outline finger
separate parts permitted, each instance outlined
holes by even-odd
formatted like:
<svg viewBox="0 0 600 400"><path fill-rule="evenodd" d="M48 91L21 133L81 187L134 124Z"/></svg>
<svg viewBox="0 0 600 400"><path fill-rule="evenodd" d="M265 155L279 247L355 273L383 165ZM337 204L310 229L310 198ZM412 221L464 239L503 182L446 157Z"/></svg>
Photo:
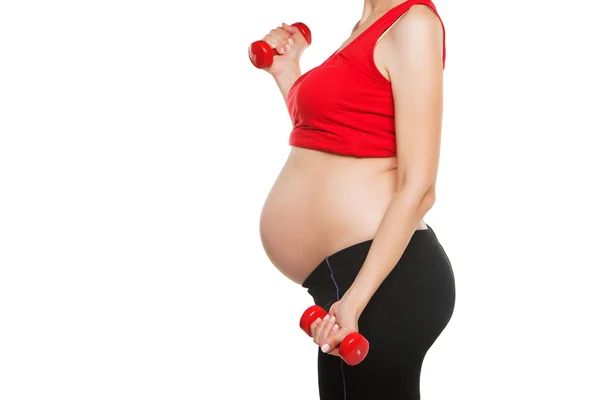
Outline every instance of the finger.
<svg viewBox="0 0 600 400"><path fill-rule="evenodd" d="M328 353L332 349L337 348L344 338L346 336L351 332L347 329L340 329L334 333L330 334L326 339L321 347L323 352Z"/></svg>
<svg viewBox="0 0 600 400"><path fill-rule="evenodd" d="M317 318L310 326L311 338L312 336L314 340L316 329L319 325L321 321L321 318Z"/></svg>
<svg viewBox="0 0 600 400"><path fill-rule="evenodd" d="M262 40L266 42L271 48L276 48L277 46L276 42L272 36L270 35L266 35Z"/></svg>
<svg viewBox="0 0 600 400"><path fill-rule="evenodd" d="M298 30L299 31L297 27L289 25L285 23L282 23L282 28L291 35L295 34Z"/></svg>
<svg viewBox="0 0 600 400"><path fill-rule="evenodd" d="M279 54L283 54L284 53L291 48L289 41L290 38L292 37L290 33L280 27L279 27L275 30L274 35L276 38L276 48Z"/></svg>
<svg viewBox="0 0 600 400"><path fill-rule="evenodd" d="M288 37L287 42L290 46L290 47L294 45L294 33L299 29L293 26L290 26L284 22L283 25L282 25L284 30L288 33Z"/></svg>
<svg viewBox="0 0 600 400"><path fill-rule="evenodd" d="M275 49L279 54L283 54L286 50L286 44L288 44L291 37L291 35L287 32L281 28L277 28L270 31L263 39L264 41L268 43L271 48Z"/></svg>
<svg viewBox="0 0 600 400"><path fill-rule="evenodd" d="M304 45L302 46L307 46L308 44L305 37L304 36L300 30L296 27L285 24L285 26L282 26L285 31L291 35L291 38L293 42L292 45L295 43L300 43Z"/></svg>
<svg viewBox="0 0 600 400"><path fill-rule="evenodd" d="M275 29L275 30L279 36L285 39L286 41L289 37L293 36L294 31L291 32L282 27L279 27Z"/></svg>
<svg viewBox="0 0 600 400"><path fill-rule="evenodd" d="M329 324L331 317L330 315L326 315L323 319L323 320L319 325L315 339L315 343L320 346L325 339L326 339L328 332L327 328Z"/></svg>
<svg viewBox="0 0 600 400"><path fill-rule="evenodd" d="M328 315L324 317L322 322L319 325L317 329L317 336L315 339L315 343L320 346L324 343L328 336L331 329L334 324L329 321L334 317L328 314Z"/></svg>
<svg viewBox="0 0 600 400"><path fill-rule="evenodd" d="M334 325L331 330L331 333L334 333L338 331L339 330L339 326L338 324L334 324Z"/></svg>
<svg viewBox="0 0 600 400"><path fill-rule="evenodd" d="M318 345L320 346L322 340L327 336L323 336L322 332L327 325L328 320L331 316L330 315L326 315L320 323L316 329L314 338L314 342Z"/></svg>
<svg viewBox="0 0 600 400"><path fill-rule="evenodd" d="M331 316L327 321L327 322L320 333L320 341L323 342L328 339L333 328L333 327L338 324L335 324L335 316ZM329 345L326 343L321 346L323 352L327 353L330 349Z"/></svg>

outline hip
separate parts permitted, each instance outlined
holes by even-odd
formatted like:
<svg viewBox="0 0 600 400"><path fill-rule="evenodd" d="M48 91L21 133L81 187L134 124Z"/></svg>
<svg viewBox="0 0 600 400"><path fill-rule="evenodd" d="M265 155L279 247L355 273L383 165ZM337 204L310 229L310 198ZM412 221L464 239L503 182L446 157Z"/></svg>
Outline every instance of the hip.
<svg viewBox="0 0 600 400"><path fill-rule="evenodd" d="M455 282L453 269L450 260L432 228L427 225L427 229L415 231L406 249L394 268L385 279L369 302L363 313L364 317L376 325L387 324L397 325L399 319L404 326L413 328L428 323L429 316L443 326L448 322L454 310L455 296ZM314 302L327 310L331 305L342 297L357 276L372 244L372 240L367 240L341 250L325 258L309 275L302 284L313 298Z"/></svg>

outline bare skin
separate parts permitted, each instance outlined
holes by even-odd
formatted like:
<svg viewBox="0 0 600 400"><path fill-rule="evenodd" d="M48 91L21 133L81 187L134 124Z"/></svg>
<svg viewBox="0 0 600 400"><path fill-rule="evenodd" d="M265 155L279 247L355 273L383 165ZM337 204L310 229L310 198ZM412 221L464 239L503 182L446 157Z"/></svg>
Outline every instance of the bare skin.
<svg viewBox="0 0 600 400"><path fill-rule="evenodd" d="M260 232L264 248L272 263L287 277L300 285L315 267L326 257L348 246L373 238L397 186L396 158L353 158L293 147L285 164L265 202L260 221ZM273 66L267 72L272 73L285 99L291 86L300 75L299 58L307 45L302 36L295 28L284 25L263 38L283 55L275 58ZM350 43L387 10L401 2L375 1L365 3L362 19L348 40L341 45L340 50ZM386 47L386 35L375 48L374 56L376 64L382 73L387 76L385 61L392 49ZM425 221L420 221L418 229L426 229Z"/></svg>
<svg viewBox="0 0 600 400"><path fill-rule="evenodd" d="M437 164L435 143L427 164L413 168L400 162L400 157L380 158L354 158L301 148L292 147L288 158L265 201L260 220L260 234L265 251L272 263L290 280L301 284L324 258L351 245L378 237L373 247L384 247L384 241L392 242L391 234L385 233L386 225L402 224L407 225L399 242L405 242L416 229L427 229L423 217L432 205ZM315 322L312 327L315 343L331 354L338 354L335 348L347 333L358 330L358 318L377 285L390 271L373 273L374 266L363 273L363 286L351 289L343 301L333 305L328 320ZM285 99L290 87L300 75L299 59L307 44L297 29L284 24L263 38L279 51L271 68L267 70L274 78ZM375 64L383 75L392 81L398 80L394 74L408 73L408 67L397 66L400 39L408 27L400 27L409 13L416 15L411 19L430 18L418 14L431 11L419 9L415 6L381 38L374 51ZM365 0L363 16L346 42L341 45L340 50L349 44L383 14L404 1L378 0ZM404 126L396 126L404 132L411 130L423 136L409 118L405 118ZM385 264L382 260L396 256L380 253L372 256L371 264ZM441 119L441 109L432 106L433 120ZM421 180L411 178L408 186L406 176L424 176ZM431 136L433 141L438 136L433 126ZM419 169L428 173L417 174L411 171ZM421 148L413 150L427 153Z"/></svg>

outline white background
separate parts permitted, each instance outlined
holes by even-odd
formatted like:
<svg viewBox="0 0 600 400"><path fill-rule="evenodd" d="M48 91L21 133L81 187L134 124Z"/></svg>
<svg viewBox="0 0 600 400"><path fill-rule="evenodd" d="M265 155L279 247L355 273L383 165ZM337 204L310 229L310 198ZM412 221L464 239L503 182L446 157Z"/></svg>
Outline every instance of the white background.
<svg viewBox="0 0 600 400"><path fill-rule="evenodd" d="M312 299L301 287L289 282L270 264L261 247L257 226L262 204L289 151L287 139L291 127L282 97L269 75L250 66L246 47L282 22L306 22L313 31L313 45L303 56L303 71L318 65L346 39L362 12L362 1L76 1L6 1L0 2L0 400L42 399L317 399L316 347L298 327L298 319ZM439 0L436 4L447 27L444 134L437 203L427 218L451 257L457 282L457 300L454 318L426 356L421 382L423 399L600 399L596 378L600 375L598 257L599 89L597 2L532 1L520 2Z"/></svg>

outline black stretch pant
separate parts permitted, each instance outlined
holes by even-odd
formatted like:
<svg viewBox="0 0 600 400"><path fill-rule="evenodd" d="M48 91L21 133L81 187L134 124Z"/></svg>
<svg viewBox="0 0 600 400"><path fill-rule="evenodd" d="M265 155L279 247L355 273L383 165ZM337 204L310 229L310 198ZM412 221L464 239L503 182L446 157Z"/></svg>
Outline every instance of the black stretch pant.
<svg viewBox="0 0 600 400"><path fill-rule="evenodd" d="M318 351L318 373L320 400L420 400L420 376L423 360L428 350L446 326L453 313L455 301L455 285L452 267L433 230L428 226L428 230L417 230L399 261L371 299L359 318L359 332L369 340L370 350L364 361L356 366L348 366L338 357ZM310 274L303 284L317 304L328 310L332 304L341 297L353 282L365 259L371 245L371 240L351 246L328 257Z"/></svg>

